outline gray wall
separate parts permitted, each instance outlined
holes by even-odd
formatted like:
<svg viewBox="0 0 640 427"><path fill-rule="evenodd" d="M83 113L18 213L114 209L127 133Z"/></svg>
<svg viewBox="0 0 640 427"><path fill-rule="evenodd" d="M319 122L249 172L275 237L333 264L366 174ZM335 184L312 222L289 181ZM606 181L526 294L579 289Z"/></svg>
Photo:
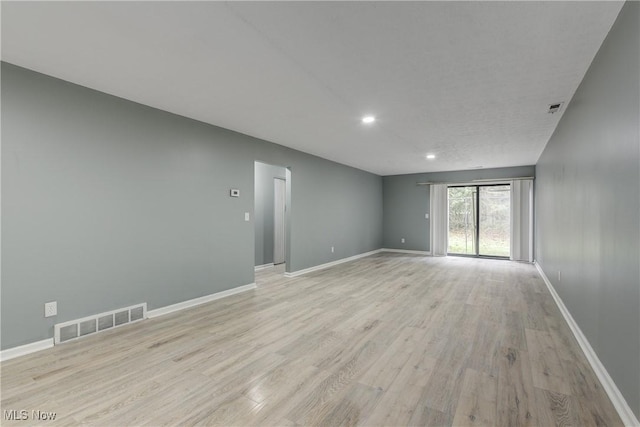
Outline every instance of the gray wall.
<svg viewBox="0 0 640 427"><path fill-rule="evenodd" d="M536 199L537 260L636 415L640 416L640 196L640 88L639 84L640 68L640 3L627 2L578 89L537 164ZM561 282L557 277L561 270Z"/></svg>
<svg viewBox="0 0 640 427"><path fill-rule="evenodd" d="M469 183L476 179L503 179L528 176L534 176L535 170L534 166L523 166L521 167L442 172L389 176L383 177L384 206L383 211L383 247L387 248L424 251L430 251L430 245L429 220L425 218L425 214L429 212L429 186L416 186L417 182ZM401 243L401 238L405 238L405 244Z"/></svg>
<svg viewBox="0 0 640 427"><path fill-rule="evenodd" d="M255 191L254 217L255 231L255 265L258 266L273 263L274 257L274 179L279 178L286 179L286 168L279 166L269 165L259 162L255 162L255 169L254 185Z"/></svg>
<svg viewBox="0 0 640 427"><path fill-rule="evenodd" d="M253 221L244 222L244 212L254 211L254 161L291 167L290 254L290 272L380 248L382 224L382 177L250 137L131 102L4 63L2 67L2 345L4 349L51 337L53 324L145 301L153 309L254 282L255 232ZM43 304L54 300L58 301L58 317L43 319ZM241 198L229 198L229 188L239 188Z"/></svg>

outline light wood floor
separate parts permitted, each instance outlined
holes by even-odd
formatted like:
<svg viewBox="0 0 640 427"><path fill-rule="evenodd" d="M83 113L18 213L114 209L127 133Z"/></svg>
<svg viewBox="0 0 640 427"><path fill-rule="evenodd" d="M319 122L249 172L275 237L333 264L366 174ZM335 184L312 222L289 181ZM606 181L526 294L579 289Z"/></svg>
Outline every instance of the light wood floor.
<svg viewBox="0 0 640 427"><path fill-rule="evenodd" d="M257 273L258 289L169 315L103 333L45 351L2 363L2 410L56 411L56 421L39 423L47 425L265 425L475 425L506 426L533 425L616 426L622 424L533 266L505 261L381 254L292 279L285 279L277 267ZM34 423L4 421L2 425Z"/></svg>

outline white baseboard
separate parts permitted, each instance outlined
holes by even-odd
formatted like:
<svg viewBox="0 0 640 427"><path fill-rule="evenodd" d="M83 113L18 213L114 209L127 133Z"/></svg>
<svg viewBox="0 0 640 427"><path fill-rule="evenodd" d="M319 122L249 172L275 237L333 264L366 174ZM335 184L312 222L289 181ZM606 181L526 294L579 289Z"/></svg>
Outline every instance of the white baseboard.
<svg viewBox="0 0 640 427"><path fill-rule="evenodd" d="M577 324L571 315L567 308L540 266L536 260L534 264L550 292L564 318L571 330L591 366L617 411L625 426L640 426L640 422L631 409L620 391L611 377Z"/></svg>
<svg viewBox="0 0 640 427"><path fill-rule="evenodd" d="M382 252L382 249L378 249L376 250L360 254L330 262L305 269L292 272L284 272L285 277L291 278L296 277L301 275L320 270L351 261L372 255Z"/></svg>
<svg viewBox="0 0 640 427"><path fill-rule="evenodd" d="M269 263L267 264L259 265L254 267L254 270L257 271L268 268L274 267L274 265L273 263Z"/></svg>
<svg viewBox="0 0 640 427"><path fill-rule="evenodd" d="M189 308L226 297L247 291L257 287L255 283L245 285L212 294L185 301L167 306L148 311L146 316L149 318L153 318Z"/></svg>
<svg viewBox="0 0 640 427"><path fill-rule="evenodd" d="M50 348L54 347L54 339L52 338L47 339L8 349L0 351L0 361L4 361L36 352Z"/></svg>
<svg viewBox="0 0 640 427"><path fill-rule="evenodd" d="M397 249L383 248L381 251L385 252L398 253L414 254L419 255L430 256L432 252L428 251L409 250L401 249Z"/></svg>

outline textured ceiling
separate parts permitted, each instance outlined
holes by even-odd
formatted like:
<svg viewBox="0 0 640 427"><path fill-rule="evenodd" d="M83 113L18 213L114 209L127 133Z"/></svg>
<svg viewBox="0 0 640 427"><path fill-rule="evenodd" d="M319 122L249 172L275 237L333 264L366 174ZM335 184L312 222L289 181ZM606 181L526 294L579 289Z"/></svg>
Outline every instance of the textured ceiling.
<svg viewBox="0 0 640 427"><path fill-rule="evenodd" d="M617 2L107 2L2 2L2 60L114 95L264 139L382 175L535 164L563 113L547 114L548 105L571 98L623 5ZM364 114L376 115L377 121L370 126L360 123ZM425 160L426 153L434 153L437 159Z"/></svg>

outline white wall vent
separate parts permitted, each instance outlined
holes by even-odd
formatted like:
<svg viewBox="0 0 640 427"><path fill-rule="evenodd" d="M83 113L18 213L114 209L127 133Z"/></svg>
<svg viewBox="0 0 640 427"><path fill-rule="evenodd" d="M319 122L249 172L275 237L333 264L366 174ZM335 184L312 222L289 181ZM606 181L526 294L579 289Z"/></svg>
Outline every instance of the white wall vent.
<svg viewBox="0 0 640 427"><path fill-rule="evenodd" d="M119 326L136 322L147 318L147 303L142 303L136 305L86 317L80 319L64 322L54 325L54 343L58 344L83 337L89 335L105 330L111 329Z"/></svg>

